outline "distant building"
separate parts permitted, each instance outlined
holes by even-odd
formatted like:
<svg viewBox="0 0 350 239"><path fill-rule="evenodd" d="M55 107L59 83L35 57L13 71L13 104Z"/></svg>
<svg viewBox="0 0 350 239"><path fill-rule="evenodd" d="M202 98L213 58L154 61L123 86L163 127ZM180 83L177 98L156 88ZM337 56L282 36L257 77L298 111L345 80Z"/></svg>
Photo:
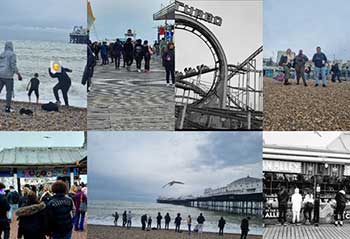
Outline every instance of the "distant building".
<svg viewBox="0 0 350 239"><path fill-rule="evenodd" d="M214 189L208 188L204 190L204 195L207 196L219 195L230 194L242 194L257 193L261 193L262 191L262 180L257 178L251 177L247 176L249 177L242 178L235 181L223 187L218 188Z"/></svg>

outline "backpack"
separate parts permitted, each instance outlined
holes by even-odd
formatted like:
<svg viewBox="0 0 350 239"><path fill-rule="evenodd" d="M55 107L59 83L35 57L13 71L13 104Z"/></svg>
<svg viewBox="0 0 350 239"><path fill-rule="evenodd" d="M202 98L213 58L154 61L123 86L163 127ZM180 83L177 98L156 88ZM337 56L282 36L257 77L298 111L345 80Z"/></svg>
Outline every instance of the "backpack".
<svg viewBox="0 0 350 239"><path fill-rule="evenodd" d="M80 199L80 206L79 210L82 212L86 212L87 210L87 202L85 201L84 203L83 198L83 194L81 194Z"/></svg>
<svg viewBox="0 0 350 239"><path fill-rule="evenodd" d="M44 104L42 105L42 109L45 111L51 112L53 111L57 112L59 111L58 108L57 104L52 103L54 102L50 102L46 104Z"/></svg>
<svg viewBox="0 0 350 239"><path fill-rule="evenodd" d="M19 193L15 191L11 192L10 192L8 196L8 200L10 204L18 204L20 199Z"/></svg>

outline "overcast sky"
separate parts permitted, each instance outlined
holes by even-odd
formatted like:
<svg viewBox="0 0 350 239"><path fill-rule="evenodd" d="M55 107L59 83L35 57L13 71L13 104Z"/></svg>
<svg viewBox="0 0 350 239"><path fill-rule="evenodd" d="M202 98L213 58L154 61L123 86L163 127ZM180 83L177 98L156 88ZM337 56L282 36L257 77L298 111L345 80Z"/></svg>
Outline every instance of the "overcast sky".
<svg viewBox="0 0 350 239"><path fill-rule="evenodd" d="M328 145L342 133L340 132L328 132L318 131L317 133L313 131L307 132L301 132L263 132L264 144L271 144L297 146L306 146L313 147L311 146L320 147L324 147Z"/></svg>
<svg viewBox="0 0 350 239"><path fill-rule="evenodd" d="M350 48L349 44L350 34L350 28L347 20L349 16L350 0L338 0L328 1L310 0L306 1L302 0L285 1L275 0L264 0L264 56L271 57L276 60L278 50L285 50L289 48L296 52L300 49L304 49L305 53L311 58L314 53L317 46L321 46L329 59L333 59L335 54L337 59L341 59L350 60Z"/></svg>
<svg viewBox="0 0 350 239"><path fill-rule="evenodd" d="M164 21L153 21L153 14L157 12L161 9L161 5L168 5L169 0L155 0L149 1L141 0L90 0L94 15L96 19L95 26L97 36L92 28L91 33L91 39L93 40L100 39L98 40L107 39L124 38L124 35L128 29L136 30L137 38L148 40L152 42L157 39L157 26L164 23Z"/></svg>
<svg viewBox="0 0 350 239"><path fill-rule="evenodd" d="M0 151L4 148L23 147L79 147L83 145L84 141L84 132L0 132Z"/></svg>
<svg viewBox="0 0 350 239"><path fill-rule="evenodd" d="M220 16L223 20L222 26L218 26L200 21L212 31L220 42L224 49L229 64L236 64L242 62L263 44L262 39L263 0L245 0L239 1L233 0L197 1L184 1L192 6L211 13L216 16ZM203 41L193 34L182 30L176 30L175 34L176 52L176 68L181 71L186 67L195 67L202 64L213 66L213 58L209 50ZM262 61L262 57L258 59L258 63ZM192 54L189 56L189 49Z"/></svg>
<svg viewBox="0 0 350 239"><path fill-rule="evenodd" d="M154 201L159 196L177 196L193 194L195 195L202 194L204 189L208 187L217 187L224 186L237 179L248 176L261 177L262 141L262 132L221 132L217 133L195 132L160 132L156 133L148 132L89 132L88 148L89 158L88 162L89 178L89 199L111 199L135 201L145 200ZM182 180L186 185L176 185L170 188L162 189L162 186L172 180Z"/></svg>
<svg viewBox="0 0 350 239"><path fill-rule="evenodd" d="M69 41L69 34L75 25L81 25L86 26L86 0L31 0L13 0L9 1L3 0L1 4L0 33L0 40L52 40Z"/></svg>

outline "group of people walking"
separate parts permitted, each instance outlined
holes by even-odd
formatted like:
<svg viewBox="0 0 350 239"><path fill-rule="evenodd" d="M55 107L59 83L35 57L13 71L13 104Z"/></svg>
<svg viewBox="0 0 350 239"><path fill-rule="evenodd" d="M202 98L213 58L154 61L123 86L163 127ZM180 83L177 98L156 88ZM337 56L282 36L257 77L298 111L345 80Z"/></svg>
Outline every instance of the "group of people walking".
<svg viewBox="0 0 350 239"><path fill-rule="evenodd" d="M135 61L136 65L136 72L142 72L142 62L144 62L144 68L143 72L148 73L151 69L150 63L153 55L160 56L162 60L162 64L165 69L166 73L166 79L167 85L174 84L175 82L175 58L174 43L172 42L167 43L164 39L155 42L152 47L148 41L149 40L144 40L138 39L134 41L130 37L123 43L119 38L114 42L108 44L105 40L101 43L96 41L96 42L90 44L91 54L95 55L95 59L97 62L101 58L101 65L106 65L111 63L115 63L115 69L119 70L121 66L121 58L123 61L123 67L130 71L134 61Z"/></svg>
<svg viewBox="0 0 350 239"><path fill-rule="evenodd" d="M292 206L292 218L291 223L295 225L300 225L301 221L301 212L303 211L304 220L304 224L307 225L314 224L312 225L318 226L320 217L320 199L314 196L313 191L309 189L305 190L304 196L301 194L299 188L295 188L294 192L291 196L285 186L281 186L281 189L278 194L279 221L281 225L286 226L287 220L288 203L291 202ZM334 218L335 226L344 226L344 213L348 199L347 199L345 190L342 187L337 193L334 199L336 203L332 205L334 209Z"/></svg>
<svg viewBox="0 0 350 239"><path fill-rule="evenodd" d="M17 192L12 185L7 191L4 184L0 182L0 235L4 232L4 239L9 239L11 230L11 221L18 220L18 225L17 238L32 239L46 239L47 237L53 239L71 239L73 227L77 231L84 231L85 215L87 208L87 199L86 195L87 189L86 185L73 185L68 192L67 184L61 180L58 180L51 185L42 185L38 187L31 185L24 185L21 193Z"/></svg>
<svg viewBox="0 0 350 239"><path fill-rule="evenodd" d="M5 47L4 51L0 55L0 94L4 87L6 87L6 103L5 112L9 113L14 112L13 108L11 107L12 99L14 95L14 75L17 75L19 81L23 81L22 75L21 75L17 66L17 59L13 44L11 41L5 43ZM52 68L49 68L48 73L51 78L57 78L58 82L53 88L53 93L56 100L56 104L60 105L61 103L58 91L61 91L63 96L64 102L66 106L69 106L68 93L71 86L71 79L68 74L73 71L69 69L61 66L60 67L60 72L52 72ZM28 83L26 88L30 103L31 101L31 96L33 91L35 95L37 104L39 101L39 88L40 82L38 73L34 73L33 76Z"/></svg>
<svg viewBox="0 0 350 239"><path fill-rule="evenodd" d="M202 213L198 216L196 220L197 224L193 229L192 227L193 223L193 219L191 215L188 215L186 219L182 218L180 213L177 213L173 221L175 228L175 232L181 233L181 225L185 219L187 227L187 231L190 236L192 232L196 232L202 235L204 227L204 224L206 220ZM172 219L169 213L167 213L163 216L159 211L155 218L156 226L152 228L153 218L149 215L145 214L141 216L141 225L142 230L162 230L162 222L164 219L164 229L169 231L169 226L172 220ZM121 216L122 222L121 226L124 227L131 228L133 216L131 211L124 211ZM241 239L246 239L249 231L249 223L250 217L242 219L241 226ZM226 220L222 217L218 220L219 235L224 235L224 229L226 224ZM115 226L118 226L118 221L120 217L117 211L113 214Z"/></svg>
<svg viewBox="0 0 350 239"><path fill-rule="evenodd" d="M287 49L286 53L282 55L279 61L279 66L283 67L284 75L284 85L290 85L289 79L291 78L291 71L293 67L295 69L297 85L299 85L302 78L304 86L308 86L305 74L307 74L309 80L312 69L310 65L306 66L310 59L304 54L303 50L299 50L297 55L294 54L291 49ZM327 86L327 70L328 60L325 54L322 52L321 47L317 47L316 52L313 56L311 60L314 66L314 71L315 87L320 86L320 79L322 82L322 86L325 87ZM340 83L341 81L340 76L341 72L337 63L331 66L330 72L332 75L332 81L335 82L337 78Z"/></svg>

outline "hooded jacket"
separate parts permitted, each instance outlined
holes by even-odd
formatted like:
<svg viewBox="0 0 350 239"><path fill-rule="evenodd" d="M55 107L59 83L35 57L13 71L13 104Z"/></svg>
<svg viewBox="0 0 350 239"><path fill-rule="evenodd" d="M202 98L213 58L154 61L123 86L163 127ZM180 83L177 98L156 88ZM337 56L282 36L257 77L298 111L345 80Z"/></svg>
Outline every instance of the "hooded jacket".
<svg viewBox="0 0 350 239"><path fill-rule="evenodd" d="M40 234L43 235L47 232L48 228L47 221L46 207L45 203L41 203L23 207L17 210L16 214L19 218L19 226L23 232L32 233L36 235Z"/></svg>
<svg viewBox="0 0 350 239"><path fill-rule="evenodd" d="M337 202L337 206L344 206L342 207L346 206L347 198L346 199L346 194L344 190L340 190L337 194L335 198L336 202Z"/></svg>
<svg viewBox="0 0 350 239"><path fill-rule="evenodd" d="M299 211L301 210L302 202L302 197L300 193L299 194L299 189L297 188L296 187L295 192L292 196L292 211L295 212Z"/></svg>
<svg viewBox="0 0 350 239"><path fill-rule="evenodd" d="M0 78L7 79L13 79L13 75L18 72L16 61L16 55L14 52L13 43L11 42L6 42L5 44L5 48L4 52L0 54Z"/></svg>

